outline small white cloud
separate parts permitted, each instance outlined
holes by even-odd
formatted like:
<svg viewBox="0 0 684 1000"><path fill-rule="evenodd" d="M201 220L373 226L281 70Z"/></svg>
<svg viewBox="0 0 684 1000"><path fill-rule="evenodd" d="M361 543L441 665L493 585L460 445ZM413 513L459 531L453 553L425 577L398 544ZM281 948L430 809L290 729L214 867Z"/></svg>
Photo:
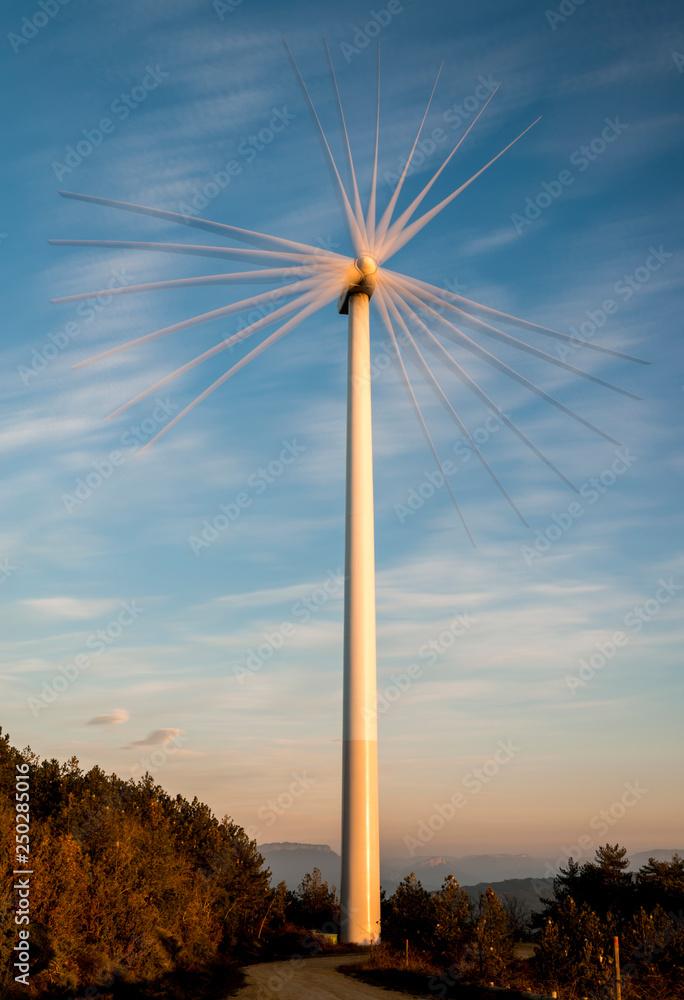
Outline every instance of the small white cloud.
<svg viewBox="0 0 684 1000"><path fill-rule="evenodd" d="M110 599L80 599L65 597L53 597L40 599L26 600L22 603L46 617L74 620L92 619L117 607L117 602Z"/></svg>
<svg viewBox="0 0 684 1000"><path fill-rule="evenodd" d="M26 412L19 414L11 424L7 423L4 430L0 434L0 451L4 452L16 449L25 449L41 444L47 444L56 440L68 440L79 433L85 433L91 429L91 422L85 418L30 417Z"/></svg>
<svg viewBox="0 0 684 1000"><path fill-rule="evenodd" d="M134 741L121 749L128 749L139 746L163 746L169 744L178 736L184 733L184 730L173 728L163 728L152 731L145 739Z"/></svg>
<svg viewBox="0 0 684 1000"><path fill-rule="evenodd" d="M124 723L128 721L130 717L129 712L124 709L115 709L112 713L104 715L96 716L89 720L88 725L102 725L100 726L116 725Z"/></svg>

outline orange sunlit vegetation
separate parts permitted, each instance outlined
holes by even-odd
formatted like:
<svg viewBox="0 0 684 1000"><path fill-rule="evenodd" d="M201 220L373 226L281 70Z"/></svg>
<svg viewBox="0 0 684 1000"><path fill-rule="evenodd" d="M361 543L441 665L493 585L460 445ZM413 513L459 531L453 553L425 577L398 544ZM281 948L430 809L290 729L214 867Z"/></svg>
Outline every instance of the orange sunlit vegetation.
<svg viewBox="0 0 684 1000"><path fill-rule="evenodd" d="M29 748L18 752L0 729L0 838L4 875L0 889L0 994L3 998L24 997L176 998L224 996L239 981L238 966L275 957L310 956L331 946L315 942L311 929L333 931L340 913L337 895L315 868L294 893L282 883L274 889L255 842L227 816L220 822L202 802L171 796L148 775L136 781L106 775L97 765L85 773L76 761L40 760ZM486 890L475 904L452 877L435 894L425 890L414 875L408 875L382 905L382 946L373 948L365 973L384 983L400 972L415 975L437 996L462 996L463 983L490 983L555 989L567 1000L611 986L613 935L620 935L623 1000L652 1000L681 996L684 985L684 860L651 861L632 877L624 848L605 844L591 863L568 862L533 922L515 901ZM13 869L16 863L15 782L18 766L30 791L30 986L15 984L12 966L17 938ZM520 961L513 947L524 938L538 946L533 960Z"/></svg>

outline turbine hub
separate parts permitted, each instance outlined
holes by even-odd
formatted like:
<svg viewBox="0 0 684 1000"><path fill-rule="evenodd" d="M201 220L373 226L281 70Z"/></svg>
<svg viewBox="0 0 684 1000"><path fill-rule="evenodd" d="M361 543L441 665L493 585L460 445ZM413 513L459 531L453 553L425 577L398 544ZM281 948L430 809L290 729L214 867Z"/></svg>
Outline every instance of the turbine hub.
<svg viewBox="0 0 684 1000"><path fill-rule="evenodd" d="M350 295L364 293L370 300L376 287L377 273L378 268L376 260L370 254L363 254L354 260L347 273L343 289L338 300L338 313L348 315L348 305Z"/></svg>
<svg viewBox="0 0 684 1000"><path fill-rule="evenodd" d="M377 272L377 264L375 260L372 256L366 254L358 257L354 263L357 270L364 276L368 276Z"/></svg>

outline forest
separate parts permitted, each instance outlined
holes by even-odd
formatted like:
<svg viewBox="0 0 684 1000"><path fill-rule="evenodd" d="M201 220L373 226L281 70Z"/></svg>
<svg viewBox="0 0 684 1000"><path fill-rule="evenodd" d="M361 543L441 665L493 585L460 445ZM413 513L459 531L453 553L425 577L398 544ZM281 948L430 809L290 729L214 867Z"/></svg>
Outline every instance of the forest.
<svg viewBox="0 0 684 1000"><path fill-rule="evenodd" d="M403 969L413 969L415 985L424 984L426 991L440 997L469 995L460 988L465 983L489 984L550 995L554 991L565 1000L614 998L616 973L614 938L618 938L622 1000L673 1000L684 997L684 860L675 854L670 861L651 860L636 873L627 872L629 865L625 847L607 844L597 849L595 859L581 864L571 858L554 880L552 898L540 900L540 910L529 917L513 898L499 899L490 887L474 903L453 878L446 878L438 893L427 892L413 874L406 877L390 898L382 903L382 945L374 950L369 961L398 987L407 985L406 977L390 975ZM520 960L520 942L528 942L528 958Z"/></svg>
<svg viewBox="0 0 684 1000"><path fill-rule="evenodd" d="M148 997L191 998L224 997L241 983L240 968L254 962L310 956L336 948L325 935L335 934L339 914L337 894L315 868L293 892L282 883L274 887L255 842L228 815L219 820L204 803L171 796L148 774L136 781L106 774L97 766L83 772L77 761L40 760L28 747L20 752L0 730L0 834L4 875L0 888L0 996L81 1000ZM614 996L613 937L620 936L623 1000L656 1000L684 996L684 861L675 855L669 862L652 860L633 875L624 848L608 844L598 850L594 862L569 861L555 880L551 897L530 920L512 900L499 900L490 888L473 902L452 877L432 894L410 873L382 905L382 944L373 948L358 975L391 986L399 975L435 997L462 996L474 985L487 983L557 993L564 998ZM533 942L534 958L516 958L515 945L522 941Z"/></svg>

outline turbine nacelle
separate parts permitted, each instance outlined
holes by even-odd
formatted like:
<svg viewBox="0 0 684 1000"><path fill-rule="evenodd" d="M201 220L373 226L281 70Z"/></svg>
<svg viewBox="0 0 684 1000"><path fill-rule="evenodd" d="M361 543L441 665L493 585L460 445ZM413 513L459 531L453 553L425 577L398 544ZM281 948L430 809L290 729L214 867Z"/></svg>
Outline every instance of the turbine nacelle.
<svg viewBox="0 0 684 1000"><path fill-rule="evenodd" d="M338 300L338 312L347 316L349 309L349 296L353 294L364 293L370 300L376 287L378 266L375 258L368 254L363 254L352 262L346 275L343 289Z"/></svg>

